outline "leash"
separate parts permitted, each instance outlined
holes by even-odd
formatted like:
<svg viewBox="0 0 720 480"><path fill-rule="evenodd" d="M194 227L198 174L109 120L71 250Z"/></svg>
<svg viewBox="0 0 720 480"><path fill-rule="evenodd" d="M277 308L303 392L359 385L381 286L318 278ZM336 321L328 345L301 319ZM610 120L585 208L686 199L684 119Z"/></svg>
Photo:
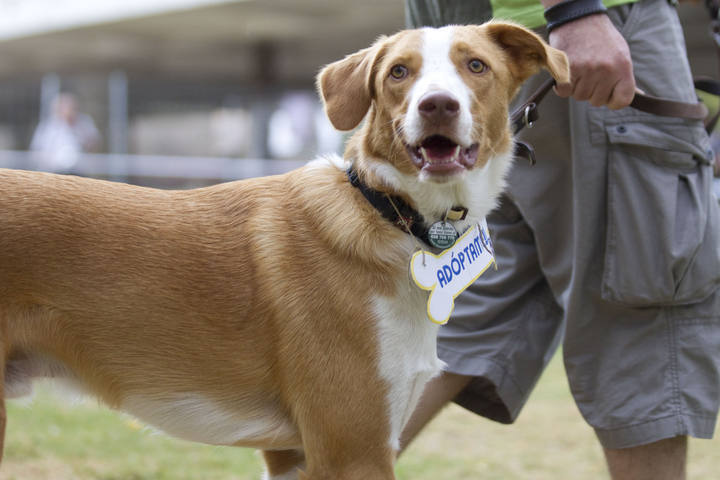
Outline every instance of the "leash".
<svg viewBox="0 0 720 480"><path fill-rule="evenodd" d="M709 113L707 108L702 102L692 103L679 102L636 92L630 106L638 110L655 115L697 120L706 119ZM555 84L554 79L548 79L538 89L529 96L527 101L511 113L511 122L515 135L525 127L532 127L533 123L539 119L538 105ZM720 94L720 84L710 80L713 84L712 88Z"/></svg>
<svg viewBox="0 0 720 480"><path fill-rule="evenodd" d="M655 115L696 120L705 120L705 127L708 133L713 129L720 115L716 113L712 118L708 118L708 108L702 102L688 103L675 101L636 92L630 106L634 109ZM538 108L541 101L555 84L554 79L549 79L541 84L539 88L529 96L526 102L512 112L510 119L514 135L518 133L525 127L531 128L539 118ZM515 155L527 159L532 166L537 162L532 146L526 142L516 141L515 146ZM711 80L698 80L695 86L699 83L707 88L712 88L711 92L717 91L720 96L720 84ZM706 91L705 87L700 89Z"/></svg>
<svg viewBox="0 0 720 480"><path fill-rule="evenodd" d="M514 136L516 135L525 127L532 128L534 122L539 119L539 113L538 108L539 104L546 95L555 84L554 80L550 79L545 82L529 96L526 102L512 112L510 119ZM514 156L527 159L531 165L536 165L536 157L533 147L527 142L516 140L514 147Z"/></svg>

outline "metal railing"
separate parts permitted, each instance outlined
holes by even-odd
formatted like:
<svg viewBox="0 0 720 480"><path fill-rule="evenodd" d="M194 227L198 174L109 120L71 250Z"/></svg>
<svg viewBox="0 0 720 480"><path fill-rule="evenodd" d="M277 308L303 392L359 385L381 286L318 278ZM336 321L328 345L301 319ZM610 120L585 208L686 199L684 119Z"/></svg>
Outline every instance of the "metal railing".
<svg viewBox="0 0 720 480"><path fill-rule="evenodd" d="M208 183L271 175L284 173L304 165L307 161L295 160L273 160L250 158L198 157L115 154L83 154L73 157L66 168L56 168L54 160L47 155L37 152L5 150L0 150L0 168L11 168L29 170L54 171L60 173L70 173L82 176L107 178L112 180L125 182L134 178L146 178L151 179L170 178L203 181Z"/></svg>

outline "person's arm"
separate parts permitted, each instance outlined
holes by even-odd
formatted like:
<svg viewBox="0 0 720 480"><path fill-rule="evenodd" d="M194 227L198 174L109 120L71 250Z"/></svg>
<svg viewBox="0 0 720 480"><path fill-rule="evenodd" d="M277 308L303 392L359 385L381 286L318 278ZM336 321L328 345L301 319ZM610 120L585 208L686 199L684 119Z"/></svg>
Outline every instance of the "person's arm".
<svg viewBox="0 0 720 480"><path fill-rule="evenodd" d="M557 85L556 92L560 97L572 97L577 100L588 101L595 106L607 105L610 109L618 109L628 106L634 97L636 87L629 48L625 40L614 26L606 14L598 13L573 20L552 29L549 36L549 45L564 51L569 59L572 83ZM564 0L540 0L546 9Z"/></svg>

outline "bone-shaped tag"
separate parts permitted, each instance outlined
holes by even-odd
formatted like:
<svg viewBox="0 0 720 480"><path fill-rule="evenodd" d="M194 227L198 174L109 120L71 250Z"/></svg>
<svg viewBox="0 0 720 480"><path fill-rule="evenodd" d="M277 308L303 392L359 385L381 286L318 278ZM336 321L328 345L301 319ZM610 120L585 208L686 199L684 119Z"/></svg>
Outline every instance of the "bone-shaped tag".
<svg viewBox="0 0 720 480"><path fill-rule="evenodd" d="M454 308L454 299L486 271L489 266L495 263L493 249L484 218L480 225L476 224L462 235L455 244L438 255L425 251L418 251L412 257L410 264L410 271L413 279L420 288L431 292L427 304L427 311L429 319L433 322L439 324L446 324Z"/></svg>

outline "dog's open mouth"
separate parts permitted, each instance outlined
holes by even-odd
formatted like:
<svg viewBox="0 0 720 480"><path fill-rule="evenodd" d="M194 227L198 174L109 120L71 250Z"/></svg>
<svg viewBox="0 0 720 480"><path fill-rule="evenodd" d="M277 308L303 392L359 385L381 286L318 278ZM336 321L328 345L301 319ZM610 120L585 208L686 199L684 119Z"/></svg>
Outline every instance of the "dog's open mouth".
<svg viewBox="0 0 720 480"><path fill-rule="evenodd" d="M450 175L461 172L473 166L477 162L478 144L476 143L466 148L464 148L451 139L441 135L431 135L423 140L419 145L407 147L413 162L420 169L428 173L435 174Z"/></svg>

